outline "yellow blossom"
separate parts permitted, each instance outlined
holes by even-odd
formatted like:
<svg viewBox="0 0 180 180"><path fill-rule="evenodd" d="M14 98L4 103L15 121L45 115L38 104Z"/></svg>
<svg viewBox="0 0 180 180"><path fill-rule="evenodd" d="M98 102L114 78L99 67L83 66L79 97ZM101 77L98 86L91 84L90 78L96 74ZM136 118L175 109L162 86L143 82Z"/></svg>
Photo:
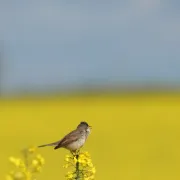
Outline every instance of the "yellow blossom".
<svg viewBox="0 0 180 180"><path fill-rule="evenodd" d="M67 164L63 165L63 168L68 168L69 166L70 165Z"/></svg>
<svg viewBox="0 0 180 180"><path fill-rule="evenodd" d="M97 173L96 172L96 170L94 166L91 171L92 171L93 174Z"/></svg>
<svg viewBox="0 0 180 180"><path fill-rule="evenodd" d="M25 176L24 177L24 173L20 172L16 172L16 174L15 172L13 178L16 180L24 180Z"/></svg>
<svg viewBox="0 0 180 180"><path fill-rule="evenodd" d="M38 161L34 159L32 162L33 167L34 166L36 166L40 163Z"/></svg>
<svg viewBox="0 0 180 180"><path fill-rule="evenodd" d="M7 175L6 178L6 180L13 180L13 178L9 175Z"/></svg>
<svg viewBox="0 0 180 180"><path fill-rule="evenodd" d="M77 162L77 158L75 157L73 158L75 165Z"/></svg>
<svg viewBox="0 0 180 180"><path fill-rule="evenodd" d="M21 166L19 165L22 164L23 164L21 160L22 159L11 157L10 156L9 161L15 165L17 167Z"/></svg>
<svg viewBox="0 0 180 180"><path fill-rule="evenodd" d="M44 158L39 154L37 154L36 149L37 148L29 148L22 151L23 158L18 158L12 157L14 156L9 157L9 161L17 167L14 170L10 171L8 175L6 176L6 180L34 180L35 174L36 173L41 172L42 168L44 164Z"/></svg>
<svg viewBox="0 0 180 180"><path fill-rule="evenodd" d="M68 173L67 176L67 178L71 179L72 177L73 179L73 173Z"/></svg>
<svg viewBox="0 0 180 180"><path fill-rule="evenodd" d="M29 153L34 153L36 151L37 147L33 146L35 147L30 147L28 150Z"/></svg>
<svg viewBox="0 0 180 180"><path fill-rule="evenodd" d="M94 166L93 166L91 158L88 152L81 152L81 153L69 156L68 154L65 158L65 160L66 164L62 167L66 168L71 167L72 170L67 173L66 178L68 180L74 180L78 178L80 180L94 180L94 175L96 171Z"/></svg>
<svg viewBox="0 0 180 180"><path fill-rule="evenodd" d="M43 165L45 164L45 161L43 157L42 157L39 153L36 157L40 164Z"/></svg>

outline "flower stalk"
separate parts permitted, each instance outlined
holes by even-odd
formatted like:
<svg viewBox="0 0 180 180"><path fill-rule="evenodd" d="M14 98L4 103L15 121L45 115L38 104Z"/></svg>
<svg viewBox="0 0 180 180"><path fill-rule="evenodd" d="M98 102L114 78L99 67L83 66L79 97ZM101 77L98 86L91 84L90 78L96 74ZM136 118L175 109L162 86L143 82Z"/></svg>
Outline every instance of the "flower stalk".
<svg viewBox="0 0 180 180"><path fill-rule="evenodd" d="M79 162L79 155L77 153L76 158L77 159L76 166L76 180L80 180L80 175Z"/></svg>
<svg viewBox="0 0 180 180"><path fill-rule="evenodd" d="M70 172L69 170L68 172L65 177L66 177L66 180L94 180L94 176L96 171L94 165L93 166L91 158L88 152L77 152L79 153L68 155L66 155L65 160L66 164L62 167L67 168L71 168Z"/></svg>
<svg viewBox="0 0 180 180"><path fill-rule="evenodd" d="M29 148L22 151L22 158L18 158L11 156L9 159L9 160L14 166L13 170L10 171L6 177L6 180L34 180L36 179L36 175L41 172L42 168L44 164L44 158L39 154L37 152L35 147L31 147L33 148Z"/></svg>

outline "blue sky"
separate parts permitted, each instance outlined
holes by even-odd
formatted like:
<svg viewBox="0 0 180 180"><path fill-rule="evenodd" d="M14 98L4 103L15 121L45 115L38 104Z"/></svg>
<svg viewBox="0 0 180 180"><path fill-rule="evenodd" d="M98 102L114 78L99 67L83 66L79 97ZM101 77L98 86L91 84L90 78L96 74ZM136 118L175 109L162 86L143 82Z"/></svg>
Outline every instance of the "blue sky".
<svg viewBox="0 0 180 180"><path fill-rule="evenodd" d="M4 56L4 75L3 86L5 90L16 90L24 88L34 88L63 87L91 82L112 83L117 83L121 84L126 83L171 82L180 83L180 1L176 0L166 0L162 1L158 0L126 0L122 1L114 0L69 1L53 0L26 0L0 0L0 39L4 48L3 52Z"/></svg>

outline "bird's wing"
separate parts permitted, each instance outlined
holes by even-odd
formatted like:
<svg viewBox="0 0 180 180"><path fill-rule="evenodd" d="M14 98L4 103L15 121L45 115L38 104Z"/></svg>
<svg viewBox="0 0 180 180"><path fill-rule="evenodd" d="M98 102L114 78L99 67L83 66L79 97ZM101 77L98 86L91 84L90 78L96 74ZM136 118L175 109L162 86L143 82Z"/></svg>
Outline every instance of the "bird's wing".
<svg viewBox="0 0 180 180"><path fill-rule="evenodd" d="M59 142L55 148L56 149L62 147L64 147L69 144L78 140L81 136L81 132L76 130L73 131L68 134Z"/></svg>

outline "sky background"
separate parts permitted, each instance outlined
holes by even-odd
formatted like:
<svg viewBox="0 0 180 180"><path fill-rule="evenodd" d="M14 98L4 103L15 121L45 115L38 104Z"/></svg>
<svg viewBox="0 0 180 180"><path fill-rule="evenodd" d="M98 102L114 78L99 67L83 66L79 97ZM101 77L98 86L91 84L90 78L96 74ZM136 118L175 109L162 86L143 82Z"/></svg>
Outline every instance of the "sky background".
<svg viewBox="0 0 180 180"><path fill-rule="evenodd" d="M144 83L146 84L154 82L173 83L180 84L180 0L124 0L120 1L116 0L93 0L89 1L81 0L75 1L49 0L0 0L0 28L1 52L3 55L3 81L2 83L4 92L16 91L24 89L47 89L51 87L56 87L61 88L68 87L91 83L101 84L109 84Z"/></svg>

